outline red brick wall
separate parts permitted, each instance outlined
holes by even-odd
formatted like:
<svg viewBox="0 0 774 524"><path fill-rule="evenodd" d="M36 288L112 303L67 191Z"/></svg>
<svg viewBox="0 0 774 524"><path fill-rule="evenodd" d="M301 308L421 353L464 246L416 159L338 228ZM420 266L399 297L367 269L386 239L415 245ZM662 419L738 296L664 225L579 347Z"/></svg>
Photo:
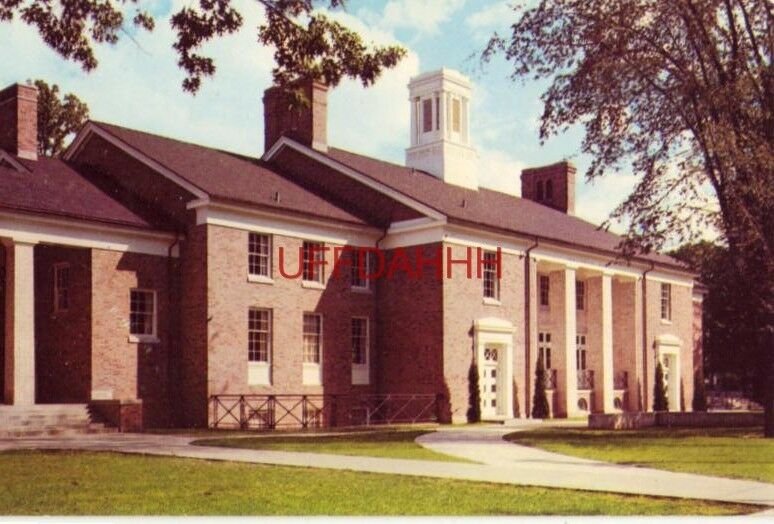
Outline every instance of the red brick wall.
<svg viewBox="0 0 774 524"><path fill-rule="evenodd" d="M35 248L35 289L36 385L36 401L40 403L86 403L91 397L91 337L92 293L91 250L38 244ZM54 305L54 265L66 262L69 266L69 308L65 311L56 311Z"/></svg>
<svg viewBox="0 0 774 524"><path fill-rule="evenodd" d="M693 300L693 371L697 381L704 381L703 356L703 302L699 300Z"/></svg>
<svg viewBox="0 0 774 524"><path fill-rule="evenodd" d="M245 393L265 394L296 393L347 393L353 390L370 391L372 386L351 386L351 317L357 316L370 318L372 357L374 353L375 329L375 294L355 292L350 289L349 273L344 271L341 278L332 278L333 251L326 252L325 289L311 289L303 287L300 279L287 279L279 273L279 249L284 248L286 273L296 273L299 263L298 256L303 240L279 235L273 235L273 284L248 282L248 231L209 225L207 229L208 256L207 261L208 301L207 350L208 394ZM273 326L272 385L248 385L248 349L247 321L249 307L272 308ZM311 386L302 384L302 322L304 311L323 314L322 386Z"/></svg>
<svg viewBox="0 0 774 524"><path fill-rule="evenodd" d="M113 399L139 399L143 401L143 423L145 427L163 427L169 424L169 413L167 379L168 352L170 347L170 322L176 322L176 313L169 308L169 260L165 257L93 249L92 254L92 390L110 391ZM129 343L130 292L131 288L156 289L158 343Z"/></svg>
<svg viewBox="0 0 774 524"><path fill-rule="evenodd" d="M537 182L542 180L544 187L547 180L552 180L552 199L543 199L540 203L569 214L574 214L575 208L575 176L576 170L574 166L567 162L560 162L555 164L522 170L521 178L521 191L522 197L537 202Z"/></svg>
<svg viewBox="0 0 774 524"><path fill-rule="evenodd" d="M476 277L476 249L472 248L473 261L472 278L467 278L467 268L463 265L453 265L452 278L445 278L443 282L443 360L444 378L451 394L451 412L454 420L464 420L468 404L468 374L474 351L474 340L473 323L477 318L494 317L512 322L515 328L513 347L513 379L516 383L518 401L523 415L525 394L524 373L525 362L524 301L524 262L518 256L502 253L502 278L500 284L500 305L483 304L483 280ZM443 249L452 248L452 257L456 260L467 258L466 247L445 243Z"/></svg>
<svg viewBox="0 0 774 524"><path fill-rule="evenodd" d="M13 154L19 154L29 157L37 154L37 89L33 86L14 84L0 91L0 149L4 149Z"/></svg>
<svg viewBox="0 0 774 524"><path fill-rule="evenodd" d="M324 84L317 82L306 82L301 88L306 100L307 105L300 107L293 107L288 98L281 88L273 87L265 91L263 100L264 104L264 121L265 151L269 150L274 143L284 134L310 147L313 143L327 144L327 88Z"/></svg>
<svg viewBox="0 0 774 524"><path fill-rule="evenodd" d="M4 382L5 378L5 324L6 320L5 313L5 305L6 300L5 296L6 278L6 273L5 269L6 265L6 251L4 246L0 242L0 372L0 391L5 392Z"/></svg>

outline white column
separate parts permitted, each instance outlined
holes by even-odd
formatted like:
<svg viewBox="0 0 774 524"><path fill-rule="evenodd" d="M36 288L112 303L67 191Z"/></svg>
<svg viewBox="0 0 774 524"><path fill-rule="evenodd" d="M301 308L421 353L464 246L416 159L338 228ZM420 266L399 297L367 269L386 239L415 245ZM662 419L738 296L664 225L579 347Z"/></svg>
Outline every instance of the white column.
<svg viewBox="0 0 774 524"><path fill-rule="evenodd" d="M565 267L564 272L564 321L565 327L564 331L565 339L561 342L565 352L565 382L564 386L565 392L566 411L568 418L579 414L577 403L577 372L576 337L577 333L576 316L576 291L575 287L576 277L575 268Z"/></svg>
<svg viewBox="0 0 774 524"><path fill-rule="evenodd" d="M4 241L6 254L5 326L5 389L4 396L6 404L23 405L35 404L35 333L34 320L35 316L34 303L34 244L20 241Z"/></svg>
<svg viewBox="0 0 774 524"><path fill-rule="evenodd" d="M611 274L602 274L601 285L602 313L602 330L601 334L602 358L602 388L603 400L602 404L604 413L612 413L614 410L614 388L613 325L612 302L612 287Z"/></svg>
<svg viewBox="0 0 774 524"><path fill-rule="evenodd" d="M419 127L418 120L418 112L417 103L416 99L411 99L411 146L416 146L418 143L418 131Z"/></svg>

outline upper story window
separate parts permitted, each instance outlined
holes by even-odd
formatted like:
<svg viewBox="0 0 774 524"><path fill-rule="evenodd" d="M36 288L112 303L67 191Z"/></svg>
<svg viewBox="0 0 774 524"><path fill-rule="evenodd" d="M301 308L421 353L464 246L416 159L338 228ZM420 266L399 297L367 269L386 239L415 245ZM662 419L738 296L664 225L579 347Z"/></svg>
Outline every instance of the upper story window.
<svg viewBox="0 0 774 524"><path fill-rule="evenodd" d="M497 253L493 252L485 252L483 255L483 297L496 300L500 300L500 281L498 277L498 266Z"/></svg>
<svg viewBox="0 0 774 524"><path fill-rule="evenodd" d="M303 281L323 283L323 275L324 247L322 243L305 241L303 244Z"/></svg>
<svg viewBox="0 0 774 524"><path fill-rule="evenodd" d="M541 275L539 278L539 296L540 306L548 307L549 305L550 284L549 277L545 275Z"/></svg>
<svg viewBox="0 0 774 524"><path fill-rule="evenodd" d="M661 283L661 319L666 320L671 320L671 314L672 310L671 305L671 284L665 283Z"/></svg>
<svg viewBox="0 0 774 524"><path fill-rule="evenodd" d="M156 306L156 292L152 290L140 289L132 289L130 292L130 335L152 337L156 336L157 331Z"/></svg>
<svg viewBox="0 0 774 524"><path fill-rule="evenodd" d="M429 98L422 101L422 129L425 133L433 131L433 100Z"/></svg>
<svg viewBox="0 0 774 524"><path fill-rule="evenodd" d="M249 275L271 278L271 236L264 234L250 233L248 240L248 267Z"/></svg>
<svg viewBox="0 0 774 524"><path fill-rule="evenodd" d="M353 288L364 289L368 289L370 285L370 281L367 277L370 273L372 263L370 253L367 251L359 249L354 249L352 253L351 280L351 285Z"/></svg>
<svg viewBox="0 0 774 524"><path fill-rule="evenodd" d="M304 313L303 318L303 362L319 364L321 362L322 340L322 314Z"/></svg>
<svg viewBox="0 0 774 524"><path fill-rule="evenodd" d="M587 360L586 335L576 335L576 370L587 370Z"/></svg>
<svg viewBox="0 0 774 524"><path fill-rule="evenodd" d="M70 298L70 265L67 263L61 263L54 265L54 298L54 312L64 312L68 310L70 305L69 296Z"/></svg>
<svg viewBox="0 0 774 524"><path fill-rule="evenodd" d="M452 131L459 133L461 130L461 123L462 115L461 102L459 98L452 98Z"/></svg>
<svg viewBox="0 0 774 524"><path fill-rule="evenodd" d="M351 328L352 346L352 363L356 365L366 365L368 362L368 318L352 318Z"/></svg>
<svg viewBox="0 0 774 524"><path fill-rule="evenodd" d="M581 281L576 281L576 310L585 310L585 305L586 289L585 282Z"/></svg>
<svg viewBox="0 0 774 524"><path fill-rule="evenodd" d="M261 362L268 363L270 357L272 337L272 317L271 310L267 309L251 308L248 314L248 361L253 362Z"/></svg>
<svg viewBox="0 0 774 524"><path fill-rule="evenodd" d="M551 333L547 332L540 332L538 335L538 355L542 360L544 369L552 369L551 354Z"/></svg>

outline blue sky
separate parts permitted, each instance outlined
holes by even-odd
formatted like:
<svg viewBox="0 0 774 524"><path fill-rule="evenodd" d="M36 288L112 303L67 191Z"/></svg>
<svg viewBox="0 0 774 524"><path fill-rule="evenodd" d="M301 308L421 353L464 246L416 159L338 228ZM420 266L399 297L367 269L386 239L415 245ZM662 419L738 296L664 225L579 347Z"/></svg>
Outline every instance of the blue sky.
<svg viewBox="0 0 774 524"><path fill-rule="evenodd" d="M512 82L508 64L498 59L482 71L475 57L494 30L505 34L517 15L501 0L349 0L346 12L332 15L362 34L366 40L381 43L399 42L410 50L407 58L395 69L387 72L374 87L365 90L355 82L344 82L331 93L329 103L329 142L335 146L401 163L408 143L409 113L406 84L412 75L442 67L454 68L470 76L475 86L471 110L472 138L478 152L482 185L517 194L520 169L569 158L578 168L577 215L599 224L630 190L635 179L629 174L611 174L591 185L582 176L590 160L579 153L581 131L576 129L539 145L538 122L542 107L539 98L545 84ZM256 44L256 29L263 17L255 0L235 0L246 20L242 31L209 45L205 51L216 59L217 76L206 81L196 97L182 92L180 85L182 79L171 44L173 40L167 16L184 4L183 0L165 0L151 4L158 18L155 32L134 34L135 41L124 37L118 45L98 47L99 68L88 74L49 50L32 29L18 22L0 24L0 64L0 86L40 77L68 92L74 92L90 105L92 118L256 156L263 152L262 93L270 84L271 51Z"/></svg>

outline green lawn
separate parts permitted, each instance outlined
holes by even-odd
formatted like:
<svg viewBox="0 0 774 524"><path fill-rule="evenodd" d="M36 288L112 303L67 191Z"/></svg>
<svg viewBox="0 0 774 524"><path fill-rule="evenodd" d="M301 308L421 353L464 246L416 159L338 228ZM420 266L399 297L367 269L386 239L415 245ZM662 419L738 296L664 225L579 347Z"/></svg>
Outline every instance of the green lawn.
<svg viewBox="0 0 774 524"><path fill-rule="evenodd" d="M235 448L326 453L346 455L443 461L464 462L468 461L429 450L415 443L415 439L419 436L428 433L428 431L409 430L390 430L390 431L346 433L341 435L321 436L310 435L306 436L269 436L204 439L193 441L193 445L231 447Z"/></svg>
<svg viewBox="0 0 774 524"><path fill-rule="evenodd" d="M520 432L509 434L505 438L513 442L569 455L623 464L634 464L673 471L755 480L774 483L774 440L761 438L762 428L724 428L696 429L654 428L639 430L607 431L584 429L561 429L557 428Z"/></svg>
<svg viewBox="0 0 774 524"><path fill-rule="evenodd" d="M686 515L716 515L749 513L761 509L751 506L561 490L399 476L243 464L175 458L96 453L26 451L0 454L0 515L375 515Z"/></svg>

